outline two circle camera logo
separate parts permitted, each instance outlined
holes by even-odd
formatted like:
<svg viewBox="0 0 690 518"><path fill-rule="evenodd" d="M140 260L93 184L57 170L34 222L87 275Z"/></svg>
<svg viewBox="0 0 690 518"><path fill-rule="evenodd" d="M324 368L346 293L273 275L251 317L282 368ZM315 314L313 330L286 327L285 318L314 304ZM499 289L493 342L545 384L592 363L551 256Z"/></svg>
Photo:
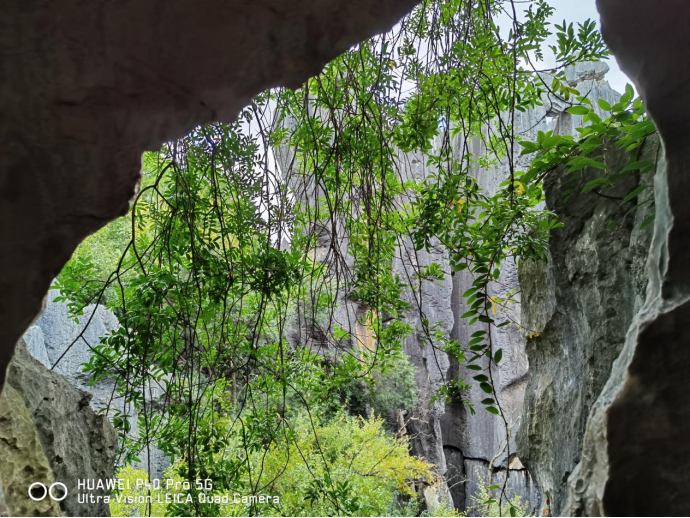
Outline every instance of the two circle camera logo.
<svg viewBox="0 0 690 518"><path fill-rule="evenodd" d="M28 494L31 499L35 501L43 501L48 495L52 500L60 502L66 498L68 492L65 484L58 482L51 484L49 488L44 484L40 482L34 482L29 487Z"/></svg>

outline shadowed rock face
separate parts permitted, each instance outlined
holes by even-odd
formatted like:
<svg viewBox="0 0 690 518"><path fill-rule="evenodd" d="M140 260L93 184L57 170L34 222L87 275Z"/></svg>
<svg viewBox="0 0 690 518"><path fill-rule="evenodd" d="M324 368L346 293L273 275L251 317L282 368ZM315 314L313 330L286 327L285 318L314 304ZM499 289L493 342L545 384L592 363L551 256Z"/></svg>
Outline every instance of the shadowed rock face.
<svg viewBox="0 0 690 518"><path fill-rule="evenodd" d="M551 514L562 515L568 489L567 478L579 462L588 415L609 377L613 364L623 347L627 330L644 300L647 281L645 266L651 238L651 227L640 228L643 221L653 213L652 189L646 189L638 200L638 210L620 209L619 201L601 197L592 192L574 195L565 201L567 192L601 175L598 170L584 170L578 184L573 184L574 176L561 167L544 182L547 207L556 213L564 226L553 231L549 243L549 263L525 261L520 265L520 284L522 291L522 325L533 334L526 340L531 373L526 388L524 422L517 441L520 457L530 469L548 500ZM650 186L654 173L629 175L618 183L612 195L621 199L640 185ZM621 171L631 160L621 148L609 148L604 156L611 171ZM660 150L659 140L655 137L647 140L640 150L639 160L654 160Z"/></svg>
<svg viewBox="0 0 690 518"><path fill-rule="evenodd" d="M12 516L60 516L60 509L66 516L109 516L109 506L103 502L79 502L79 494L85 495L90 492L78 488L78 480L107 480L113 478L117 448L117 434L105 415L98 415L90 406L91 395L71 385L65 377L49 370L28 353L24 340L20 340L16 353L8 369L7 384L0 399L0 483L6 490L6 503ZM57 481L65 485L67 496L58 504L49 498L35 502L27 498L27 490L32 482L41 482L48 486ZM104 496L106 491L94 490L93 495Z"/></svg>
<svg viewBox="0 0 690 518"><path fill-rule="evenodd" d="M687 396L687 384L690 379L690 333L688 325L690 318L690 206L687 200L690 189L690 95L690 79L688 27L690 4L682 0L671 0L652 5L645 0L598 0L604 38L624 70L634 81L658 127L665 148L666 166L658 171L655 180L656 221L647 267L649 281L644 305L633 319L620 355L613 366L611 376L589 415L580 464L569 478L570 494L563 514L610 515L690 515L690 441L690 400Z"/></svg>
<svg viewBox="0 0 690 518"><path fill-rule="evenodd" d="M96 1L57 0L49 2L0 2L0 230L0 387L15 344L39 311L49 285L81 240L126 211L139 181L141 152L184 134L197 125L217 120L231 121L252 96L275 84L296 87L351 45L388 28L415 5L417 0L182 0Z"/></svg>

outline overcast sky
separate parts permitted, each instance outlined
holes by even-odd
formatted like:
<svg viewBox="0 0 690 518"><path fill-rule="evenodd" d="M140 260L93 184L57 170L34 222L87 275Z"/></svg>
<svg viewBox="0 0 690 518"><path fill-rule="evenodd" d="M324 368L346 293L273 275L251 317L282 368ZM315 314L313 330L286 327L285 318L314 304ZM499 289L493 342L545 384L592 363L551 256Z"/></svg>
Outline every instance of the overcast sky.
<svg viewBox="0 0 690 518"><path fill-rule="evenodd" d="M588 18L596 21L600 30L599 16L594 0L550 0L549 4L553 6L555 10L553 17L554 22L559 23L564 19L570 23L584 22ZM606 77L612 87L619 92L623 93L626 83L631 82L620 70L614 57L612 56L606 61L611 70Z"/></svg>

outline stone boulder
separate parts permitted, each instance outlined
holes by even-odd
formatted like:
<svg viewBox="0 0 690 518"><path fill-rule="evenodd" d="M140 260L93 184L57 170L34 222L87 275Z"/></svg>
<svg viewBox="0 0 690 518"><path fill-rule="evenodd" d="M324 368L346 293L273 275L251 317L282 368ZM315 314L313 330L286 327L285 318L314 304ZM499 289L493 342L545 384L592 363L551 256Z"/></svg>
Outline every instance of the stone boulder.
<svg viewBox="0 0 690 518"><path fill-rule="evenodd" d="M28 492L31 485L36 482L41 483L48 488L55 480L51 466L43 450L30 413L20 393L11 386L6 386L0 398L0 469L0 488L6 488L0 495L0 512L4 516L61 516L59 505L49 498L38 501L29 498ZM36 498L40 497L41 493L36 493Z"/></svg>
<svg viewBox="0 0 690 518"><path fill-rule="evenodd" d="M93 355L92 348L100 344L102 338L120 327L117 317L102 305L88 305L77 323L70 315L67 301L55 301L59 294L59 290L51 290L48 295L46 307L41 315L25 334L24 339L27 344L31 343L30 354L40 361L44 350L48 361L47 365L55 372L59 373L73 385L89 394L88 404L97 412L106 412L109 417L116 411L125 412L125 404L123 398L115 393L115 382L111 379L106 378L94 384L90 383L89 375L83 371L83 364L88 363ZM140 461L133 463L134 467L148 471L152 478L161 478L170 461L159 448L152 444L138 453ZM163 385L151 383L150 392L154 398L164 393ZM136 415L129 417L132 435L138 433L138 419Z"/></svg>
<svg viewBox="0 0 690 518"><path fill-rule="evenodd" d="M22 507L22 505L45 506L52 502L49 498L35 504L24 495L32 481L40 481L49 484L55 481L63 483L67 489L67 497L59 503L62 511L67 516L108 516L109 509L106 503L79 503L78 479L105 480L113 478L117 448L117 434L105 416L97 414L90 406L91 395L75 387L63 376L48 369L28 353L25 342L21 340L8 370L7 384L0 399L0 424L5 424L5 440L0 442L0 447L12 447L13 451L3 452L2 459L17 459L16 463L2 462L0 473L10 511L16 515L33 515L44 511ZM55 515L57 509L46 507L45 515ZM105 494L94 490L93 495Z"/></svg>

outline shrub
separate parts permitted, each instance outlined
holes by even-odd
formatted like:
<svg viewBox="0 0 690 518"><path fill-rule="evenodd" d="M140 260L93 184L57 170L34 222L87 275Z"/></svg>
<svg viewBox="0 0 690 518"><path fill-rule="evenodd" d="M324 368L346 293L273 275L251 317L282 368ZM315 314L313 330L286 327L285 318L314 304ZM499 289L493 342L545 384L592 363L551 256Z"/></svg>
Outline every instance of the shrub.
<svg viewBox="0 0 690 518"><path fill-rule="evenodd" d="M492 517L496 516L517 517L521 517L532 516L529 514L529 503L522 497L518 495L507 495L508 499L504 496L499 509L499 501L500 485L488 485L476 470L475 472L479 481L479 488L470 497L471 502L460 516L481 516Z"/></svg>
<svg viewBox="0 0 690 518"><path fill-rule="evenodd" d="M411 410L417 400L418 392L415 376L415 369L406 355L396 357L389 367L380 370L372 375L368 382L357 380L346 385L343 391L343 395L348 409L352 414L367 417L373 413L384 418L389 429L396 430L397 424L394 416L398 410Z"/></svg>

